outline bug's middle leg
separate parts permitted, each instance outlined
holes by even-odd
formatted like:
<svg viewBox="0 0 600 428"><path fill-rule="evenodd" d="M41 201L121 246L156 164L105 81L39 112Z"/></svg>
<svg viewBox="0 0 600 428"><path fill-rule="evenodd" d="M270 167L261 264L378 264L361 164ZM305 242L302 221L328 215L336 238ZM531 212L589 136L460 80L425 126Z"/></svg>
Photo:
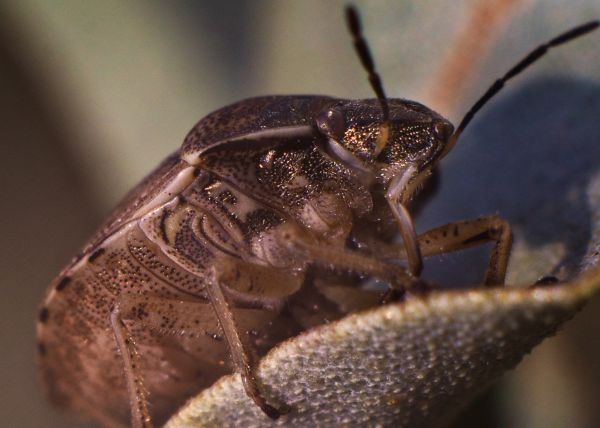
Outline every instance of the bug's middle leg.
<svg viewBox="0 0 600 428"><path fill-rule="evenodd" d="M280 229L276 235L279 241L284 243L292 258L300 258L307 262L318 266L373 276L385 281L393 288L401 289L409 288L418 280L402 266L384 261L374 256L335 245L329 245L325 242L315 239L297 228L289 227Z"/></svg>

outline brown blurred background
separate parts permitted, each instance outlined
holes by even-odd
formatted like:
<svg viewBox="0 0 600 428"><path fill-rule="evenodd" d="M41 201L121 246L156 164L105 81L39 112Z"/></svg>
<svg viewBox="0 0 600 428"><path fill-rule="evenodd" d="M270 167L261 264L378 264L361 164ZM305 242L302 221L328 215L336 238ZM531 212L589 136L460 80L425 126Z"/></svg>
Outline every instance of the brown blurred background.
<svg viewBox="0 0 600 428"><path fill-rule="evenodd" d="M242 98L265 94L312 93L354 98L373 96L351 46L343 20L343 2L285 1L87 2L26 0L0 3L1 222L2 308L0 370L0 416L3 426L25 427L78 425L48 407L36 382L34 325L35 309L47 284L87 238L120 197L166 155L176 149L191 126L210 111ZM510 278L513 283L528 283L547 273L570 276L594 241L592 234L600 229L600 69L599 32L555 52L518 79L478 119L441 170L441 189L421 213L417 229L498 211L514 223L517 237ZM522 0L422 2L396 1L357 1L388 96L421 100L455 121L487 86L533 46L578 23L600 17L598 0ZM596 299L555 338L545 342L472 410L475 420L501 427L600 427L600 299ZM444 257L426 264L432 278L452 278L452 284L474 283L482 276L481 268L470 268L487 255L481 250L462 257Z"/></svg>

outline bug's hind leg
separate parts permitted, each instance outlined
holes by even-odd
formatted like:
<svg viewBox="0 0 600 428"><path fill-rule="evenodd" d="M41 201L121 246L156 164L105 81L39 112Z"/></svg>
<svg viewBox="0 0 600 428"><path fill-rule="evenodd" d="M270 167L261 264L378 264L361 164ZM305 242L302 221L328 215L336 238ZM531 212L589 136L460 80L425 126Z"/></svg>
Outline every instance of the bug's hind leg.
<svg viewBox="0 0 600 428"><path fill-rule="evenodd" d="M211 307L206 308L210 303L204 299L181 300L154 296L125 294L110 312L110 323L122 358L131 411L131 423L135 428L152 426L142 371L142 361L136 349L149 344L170 347L186 340L181 349L192 361L198 356L185 350L189 346L193 349L208 349L210 343L203 343L199 341L221 340L215 338L213 333L204 326L215 326L221 322L220 318L212 314ZM239 297L227 295L226 300L237 308L260 309L266 311L276 311L279 305L273 306L272 300L267 299L261 307L260 302L240 301ZM171 391L169 397L175 399L178 392ZM235 357L237 350L232 347L231 352ZM155 412L157 402L153 401ZM225 326L220 329L227 333ZM184 391L188 386L182 386Z"/></svg>
<svg viewBox="0 0 600 428"><path fill-rule="evenodd" d="M124 324L120 306L117 302L110 314L110 322L119 351L122 357L131 409L131 423L133 428L150 428L153 426L148 409L147 395L144 387L142 375L139 368L139 356L132 335Z"/></svg>
<svg viewBox="0 0 600 428"><path fill-rule="evenodd" d="M240 334L228 302L224 295L215 269L213 267L212 272L212 279L207 282L206 288L209 299L223 331L230 350L235 369L241 376L242 382L247 394L263 411L268 416L273 419L278 418L282 413L286 413L290 410L286 406L282 406L278 409L268 404L259 389L257 380L254 371L254 366L247 351L247 347L243 343Z"/></svg>

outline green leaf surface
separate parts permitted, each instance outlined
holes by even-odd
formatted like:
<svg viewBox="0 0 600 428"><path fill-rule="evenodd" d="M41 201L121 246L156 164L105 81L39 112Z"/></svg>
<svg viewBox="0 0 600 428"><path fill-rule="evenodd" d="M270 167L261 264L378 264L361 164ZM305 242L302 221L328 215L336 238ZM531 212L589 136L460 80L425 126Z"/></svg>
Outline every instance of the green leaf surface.
<svg viewBox="0 0 600 428"><path fill-rule="evenodd" d="M538 286L527 288L504 288L463 291L437 291L423 297L413 297L403 303L391 304L350 316L307 332L276 347L261 361L258 373L270 397L276 397L292 407L292 411L276 421L269 420L245 394L238 375L227 376L194 398L167 424L168 428L194 427L275 426L325 426L356 425L408 427L447 426L473 398L503 373L512 368L544 338L554 334L559 326L574 315L600 288L600 266L596 266L572 282L551 286Z"/></svg>

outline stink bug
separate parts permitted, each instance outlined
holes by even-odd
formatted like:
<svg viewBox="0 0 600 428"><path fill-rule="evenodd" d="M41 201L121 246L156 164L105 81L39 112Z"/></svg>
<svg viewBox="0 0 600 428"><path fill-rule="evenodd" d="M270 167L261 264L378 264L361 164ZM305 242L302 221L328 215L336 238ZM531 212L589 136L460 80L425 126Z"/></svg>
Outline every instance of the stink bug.
<svg viewBox="0 0 600 428"><path fill-rule="evenodd" d="M456 129L440 115L413 101L387 98L375 69L355 10L349 7L346 15L353 42L378 98L365 100L345 100L322 96L273 96L248 99L220 109L201 120L189 133L180 149L168 158L127 196L96 234L51 284L38 316L39 357L42 374L52 400L63 407L91 416L108 426L123 425L128 419L136 427L164 421L185 399L227 373L228 355L242 378L247 394L269 417L276 418L290 409L274 397L266 397L253 371L253 351L262 354L278 342L324 320L335 318L364 304L393 299L427 287L420 279L422 257L458 250L491 241L495 243L483 284L503 285L512 240L509 224L495 216L448 224L418 235L406 206L438 161L450 151L477 112L511 79L554 47L598 28L597 20L572 29L535 49L494 84L468 112ZM366 278L385 281L389 291L360 287ZM348 291L341 293L323 282L345 285Z"/></svg>

